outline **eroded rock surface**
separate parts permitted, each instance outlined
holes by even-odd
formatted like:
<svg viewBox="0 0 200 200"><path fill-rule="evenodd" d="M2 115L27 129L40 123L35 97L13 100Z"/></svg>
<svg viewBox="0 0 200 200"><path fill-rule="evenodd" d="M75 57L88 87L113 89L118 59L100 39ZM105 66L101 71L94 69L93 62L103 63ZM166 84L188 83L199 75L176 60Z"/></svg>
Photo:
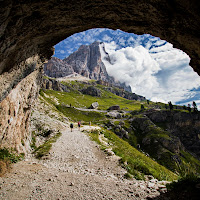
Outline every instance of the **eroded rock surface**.
<svg viewBox="0 0 200 200"><path fill-rule="evenodd" d="M38 82L40 79L41 74L40 70L35 70L18 84L16 88L12 90L8 96L0 103L0 144L1 148L5 147L8 148L12 148L20 152L27 152L30 147L30 140L31 140L29 132L29 120L31 113L31 109L34 104L34 102L37 97L39 88L38 86Z"/></svg>

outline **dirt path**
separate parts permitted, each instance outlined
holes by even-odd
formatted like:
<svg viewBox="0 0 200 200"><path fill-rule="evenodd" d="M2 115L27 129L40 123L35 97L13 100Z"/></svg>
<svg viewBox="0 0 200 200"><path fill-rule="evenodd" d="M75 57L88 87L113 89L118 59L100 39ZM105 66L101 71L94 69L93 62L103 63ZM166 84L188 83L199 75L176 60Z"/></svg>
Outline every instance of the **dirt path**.
<svg viewBox="0 0 200 200"><path fill-rule="evenodd" d="M121 200L130 199L145 199L148 197L159 195L159 190L164 190L162 184L153 179L149 182L133 180L128 180L123 178L126 171L119 166L115 156L108 156L102 152L96 144L96 143L90 140L86 133L81 132L77 129L72 132L68 129L62 130L62 135L53 146L48 157L44 160L38 160L30 157L26 161L22 161L14 165L12 170L3 177L0 177L0 199L13 200L22 200L26 199L43 200L47 199L52 200L57 199L61 200L68 199L66 200L111 199ZM86 126L85 125L85 129L91 128Z"/></svg>

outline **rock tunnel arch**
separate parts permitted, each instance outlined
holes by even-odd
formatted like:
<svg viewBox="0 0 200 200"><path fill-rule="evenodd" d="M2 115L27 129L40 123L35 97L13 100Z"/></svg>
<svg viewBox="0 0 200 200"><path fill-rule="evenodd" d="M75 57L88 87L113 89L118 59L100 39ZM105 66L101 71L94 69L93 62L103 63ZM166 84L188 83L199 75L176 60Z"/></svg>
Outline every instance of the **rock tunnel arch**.
<svg viewBox="0 0 200 200"><path fill-rule="evenodd" d="M40 79L40 75L41 67L53 54L53 46L65 38L75 33L94 28L99 28L104 27L114 29L120 29L124 31L139 34L148 33L166 40L189 55L191 59L191 65L198 74L200 74L199 64L200 66L200 12L199 14L200 2L196 0L189 1L185 0L151 0L147 1L143 0L139 1L103 0L93 0L85 1L81 0L67 1L46 0L42 1L25 1L1 0L0 19L1 23L0 34L0 88L1 114L5 120L1 123L2 134L3 139L13 130L14 126L10 126L10 121L11 117L15 119L19 115L9 116L13 113L17 113L23 115L22 120L17 124L18 129L15 129L15 136L19 132L23 133L21 137L26 137L26 130L32 104L37 95L37 83ZM21 92L21 95L17 97L12 94L13 89L17 89L18 93ZM15 137L15 142L9 142L10 146L15 146L20 139ZM18 101L18 106L12 102L12 98L17 98L21 100ZM23 78L30 76L31 72L36 73L27 80ZM38 81L34 82L35 78Z"/></svg>

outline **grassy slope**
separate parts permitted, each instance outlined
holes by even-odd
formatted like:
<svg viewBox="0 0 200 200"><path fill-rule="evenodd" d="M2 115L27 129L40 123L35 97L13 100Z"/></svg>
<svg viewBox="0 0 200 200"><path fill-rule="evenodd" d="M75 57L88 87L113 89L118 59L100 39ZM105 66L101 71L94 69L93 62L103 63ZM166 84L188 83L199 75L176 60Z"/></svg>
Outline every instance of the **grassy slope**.
<svg viewBox="0 0 200 200"><path fill-rule="evenodd" d="M60 111L73 121L77 121L82 120L83 122L87 122L91 121L97 124L102 124L109 120L103 113L81 111L74 108L75 107L88 108L92 103L97 101L99 104L99 109L104 110L108 109L111 105L119 105L122 110L131 110L137 114L140 109L142 103L146 109L148 107L158 106L164 108L165 104L150 102L149 106L145 101L143 102L125 99L103 89L106 86L96 85L95 87L101 90L101 97L94 97L89 95L85 95L77 90L86 87L83 83L75 81L70 82L61 82L69 87L71 92L64 92L49 90L41 91L40 93L48 102L52 104ZM134 148L140 139L139 135L133 131L129 139L126 139L126 142L118 137L112 132L104 132L107 134L103 134L111 141L117 144L113 149L117 155L121 156L123 161L126 161L128 165L126 166L129 172L135 176L141 178L145 174L151 174L159 179L171 180L175 178L174 174L165 168L160 167L161 165L143 155L143 157L139 156L140 158L137 157L138 151ZM148 137L154 138L155 137L163 137L167 139L171 139L169 137L161 127L159 127L160 131L158 134L157 127ZM193 162L199 164L199 161L195 160L188 155L187 156L186 163ZM171 157L171 153L169 151L165 159L165 160L161 163L165 165L165 161L170 162L167 157ZM125 125L124 130L130 128L130 123L125 119ZM59 103L59 105L56 105L55 100ZM71 103L72 107L68 107ZM94 140L98 141L98 137ZM128 141L131 145L127 144ZM92 137L95 137L94 133Z"/></svg>
<svg viewBox="0 0 200 200"><path fill-rule="evenodd" d="M84 86L85 85L78 82L73 81L71 82L61 82L71 88L71 91L67 93L65 92L59 92L51 90L47 90L45 93L48 95L52 95L56 97L60 103L63 103L69 106L70 102L72 106L79 107L84 107L88 108L92 103L97 101L99 104L99 109L104 110L108 109L110 106L115 105L119 105L122 110L139 110L142 103L134 100L128 100L113 94L103 89L103 86L99 85L95 86L96 87L100 90L101 90L102 96L100 97L96 97L88 95L81 94L81 93L77 91L76 87L83 88ZM144 107L146 104L146 102L144 102Z"/></svg>
<svg viewBox="0 0 200 200"><path fill-rule="evenodd" d="M151 159L133 147L127 142L120 138L115 134L111 131L105 129L100 132L108 139L108 142L113 150L113 151L117 156L121 157L120 164L131 174L135 176L133 177L140 179L144 179L144 175L152 175L159 180L166 180L171 181L178 178L177 177L173 172L172 172ZM98 139L98 131L93 131L90 135L97 143L101 144L99 140Z"/></svg>
<svg viewBox="0 0 200 200"><path fill-rule="evenodd" d="M51 90L40 91L40 93L48 102L52 104L60 111L72 120L75 121L82 120L86 122L92 121L92 122L97 124L102 123L108 120L103 113L81 111L76 109L72 107L71 108L65 105L70 105L77 107L89 107L93 102L97 101L100 105L99 108L104 110L108 108L113 105L120 105L121 108L125 110L140 110L141 102L132 100L128 100L115 95L110 92L103 90L102 86L98 85L96 86L101 90L102 96L100 97L95 97L88 95L84 95L72 88L77 88L76 85L78 83L80 88L80 83L74 82L71 83L72 89L69 93L64 92L60 92ZM140 179L144 178L144 175L150 174L161 180L173 180L177 178L175 174L168 170L164 167L160 165L137 150L125 141L121 139L117 136L111 131L104 130L104 134L113 145L113 150L118 156L122 157L121 161L123 166L127 169L129 173ZM95 132L91 133L98 143L98 136ZM55 98L59 103L59 105L56 105ZM146 102L143 102L146 108Z"/></svg>

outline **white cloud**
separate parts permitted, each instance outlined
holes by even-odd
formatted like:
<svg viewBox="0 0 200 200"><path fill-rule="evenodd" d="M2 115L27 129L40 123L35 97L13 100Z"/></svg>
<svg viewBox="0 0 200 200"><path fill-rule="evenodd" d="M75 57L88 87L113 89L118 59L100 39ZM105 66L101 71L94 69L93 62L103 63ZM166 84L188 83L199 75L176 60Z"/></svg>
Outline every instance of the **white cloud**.
<svg viewBox="0 0 200 200"><path fill-rule="evenodd" d="M112 38L105 34L103 38L101 39L106 42L111 42L112 40Z"/></svg>
<svg viewBox="0 0 200 200"><path fill-rule="evenodd" d="M102 59L105 65L109 75L113 76L117 80L125 83L131 86L133 92L144 96L149 99L166 103L170 101L174 103L182 100L186 98L186 96L191 98L195 95L195 91L193 94L190 90L194 88L198 88L200 85L200 81L199 77L192 69L189 65L190 59L188 55L177 49L171 48L171 45L166 45L165 52L160 52L156 54L150 54L147 49L142 46L132 47L128 47L117 50L117 46L114 41L111 43L105 43L105 49L109 54L111 63L109 63L102 49L101 50Z"/></svg>
<svg viewBox="0 0 200 200"><path fill-rule="evenodd" d="M66 52L64 50L60 50L60 52L61 54L65 54Z"/></svg>

